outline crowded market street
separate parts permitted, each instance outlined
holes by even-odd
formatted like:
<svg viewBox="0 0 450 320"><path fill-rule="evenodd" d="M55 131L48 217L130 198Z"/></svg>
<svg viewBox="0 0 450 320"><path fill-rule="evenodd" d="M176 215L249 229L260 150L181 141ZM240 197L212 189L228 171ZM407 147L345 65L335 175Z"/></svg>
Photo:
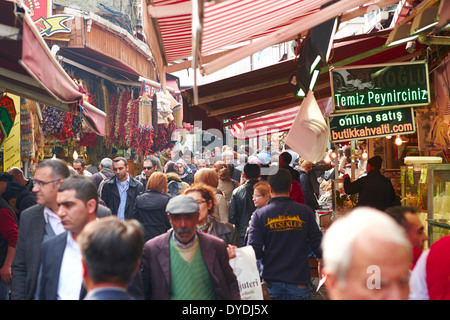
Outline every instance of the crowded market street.
<svg viewBox="0 0 450 320"><path fill-rule="evenodd" d="M281 1L199 0L85 0L2 0L0 8L0 300L182 300L167 307L168 316L224 317L282 315L288 308L274 300L450 300L450 254L450 0L397 1L393 0L285 0Z"/></svg>

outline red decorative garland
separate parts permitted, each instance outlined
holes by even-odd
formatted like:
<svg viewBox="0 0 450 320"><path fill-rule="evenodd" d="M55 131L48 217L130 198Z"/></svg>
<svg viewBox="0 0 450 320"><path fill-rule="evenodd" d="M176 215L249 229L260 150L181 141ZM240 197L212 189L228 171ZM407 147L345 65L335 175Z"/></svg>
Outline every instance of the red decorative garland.
<svg viewBox="0 0 450 320"><path fill-rule="evenodd" d="M63 143L70 139L74 136L74 134L72 130L72 126L73 114L69 112L67 112L63 122L62 131L59 133L55 134L58 139Z"/></svg>
<svg viewBox="0 0 450 320"><path fill-rule="evenodd" d="M108 136L110 141L117 144L118 142L115 135L116 119L117 106L121 98L121 93L116 93L118 94L113 95L111 99L110 111L109 118L110 124L110 128Z"/></svg>
<svg viewBox="0 0 450 320"><path fill-rule="evenodd" d="M82 146L91 147L95 147L97 142L97 134L93 132L89 133L85 133L81 139L80 138L79 145Z"/></svg>
<svg viewBox="0 0 450 320"><path fill-rule="evenodd" d="M119 113L119 124L117 128L117 138L122 146L126 146L126 134L127 112L127 107L129 102L131 98L131 90L126 89L123 94L121 103L121 107Z"/></svg>

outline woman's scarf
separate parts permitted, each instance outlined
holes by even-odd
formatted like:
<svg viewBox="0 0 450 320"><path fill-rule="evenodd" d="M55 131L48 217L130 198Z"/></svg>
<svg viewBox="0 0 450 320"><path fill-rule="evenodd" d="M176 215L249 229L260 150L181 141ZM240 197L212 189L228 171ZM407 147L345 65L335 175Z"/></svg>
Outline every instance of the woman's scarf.
<svg viewBox="0 0 450 320"><path fill-rule="evenodd" d="M212 234L213 232L213 225L212 220L209 215L208 217L207 215L205 222L202 226L198 227L198 231L205 233Z"/></svg>
<svg viewBox="0 0 450 320"><path fill-rule="evenodd" d="M189 167L183 159L179 159L177 162L177 164L181 164L183 167L183 173L181 174L179 174L180 178L185 178L188 174L192 172L190 168Z"/></svg>

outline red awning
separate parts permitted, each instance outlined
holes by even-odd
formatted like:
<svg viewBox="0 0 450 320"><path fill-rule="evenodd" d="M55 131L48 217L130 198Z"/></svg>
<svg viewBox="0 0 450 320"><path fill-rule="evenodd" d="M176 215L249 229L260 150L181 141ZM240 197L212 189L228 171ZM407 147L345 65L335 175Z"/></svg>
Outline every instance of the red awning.
<svg viewBox="0 0 450 320"><path fill-rule="evenodd" d="M291 108L252 119L243 121L232 125L229 132L236 138L242 140L275 133L287 131L291 128L294 121L301 106L297 106L292 108ZM317 102L321 111L324 116L328 115L333 111L332 106L331 98L325 98ZM247 117L241 117L244 119Z"/></svg>
<svg viewBox="0 0 450 320"><path fill-rule="evenodd" d="M323 5L328 4L331 0L239 0L217 1L200 1L204 6L200 8L200 34L193 38L193 29L196 28L197 12L192 14L192 0L142 0L144 28L150 48L154 55L161 74L163 66L176 65L180 60L192 58L194 49L199 53L200 71L205 74L209 74L240 60L266 47L291 40L315 26L339 15L346 11L364 4L368 0L343 0L321 9ZM231 53L231 46L242 46ZM217 54L226 56L212 58Z"/></svg>
<svg viewBox="0 0 450 320"><path fill-rule="evenodd" d="M198 87L199 103L195 105L192 98L193 94L193 88L182 91L187 103L185 109L203 109L206 118L200 112L193 113L189 121L203 121L203 129L209 129L208 123L211 118L215 118L225 126L232 126L244 121L249 123L234 128L235 132L252 126L268 115L275 114L283 115L282 111L300 106L302 100L295 98L288 84L289 75L299 67L294 60L286 60L273 65L207 84ZM416 51L411 53L407 52L405 46L386 48L385 43L389 30L366 35L360 35L338 40L333 47L329 61L330 65L336 67L352 65L375 64L379 63L408 61L414 57L419 58L423 53L423 44L416 43ZM331 96L329 71L324 71L318 78L314 92L318 102Z"/></svg>
<svg viewBox="0 0 450 320"><path fill-rule="evenodd" d="M272 1L249 0L220 2L205 2L202 44L202 55L206 55L222 47L258 38L276 31L281 27L317 11L321 5L329 1L320 0ZM184 2L187 14L156 18L162 42L166 62L171 62L190 57L192 53L192 16L190 12L191 0L175 1L179 5ZM173 5L174 0L156 0L152 2L155 8Z"/></svg>
<svg viewBox="0 0 450 320"><path fill-rule="evenodd" d="M84 115L98 135L105 135L105 113L84 101L82 91L78 86L67 74L58 62L54 59L49 48L39 33L30 17L23 9L20 4L3 0L0 4L0 29L10 31L10 37L0 37L0 89L6 90L19 96L67 111L74 110L73 106L81 102L83 107L86 111Z"/></svg>

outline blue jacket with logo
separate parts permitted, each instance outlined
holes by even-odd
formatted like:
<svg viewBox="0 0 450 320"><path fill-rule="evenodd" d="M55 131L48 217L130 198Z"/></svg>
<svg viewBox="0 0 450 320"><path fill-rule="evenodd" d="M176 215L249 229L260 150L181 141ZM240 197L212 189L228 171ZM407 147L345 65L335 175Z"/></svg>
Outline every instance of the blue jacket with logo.
<svg viewBox="0 0 450 320"><path fill-rule="evenodd" d="M271 199L267 205L256 210L253 214L250 226L248 244L252 246L255 251L257 259L262 259L262 279L289 283L292 284L309 284L311 280L308 251L308 244L311 248L318 259L322 258L321 244L322 238L322 233L318 226L315 218L315 214L308 206L295 202L289 197L277 197Z"/></svg>

